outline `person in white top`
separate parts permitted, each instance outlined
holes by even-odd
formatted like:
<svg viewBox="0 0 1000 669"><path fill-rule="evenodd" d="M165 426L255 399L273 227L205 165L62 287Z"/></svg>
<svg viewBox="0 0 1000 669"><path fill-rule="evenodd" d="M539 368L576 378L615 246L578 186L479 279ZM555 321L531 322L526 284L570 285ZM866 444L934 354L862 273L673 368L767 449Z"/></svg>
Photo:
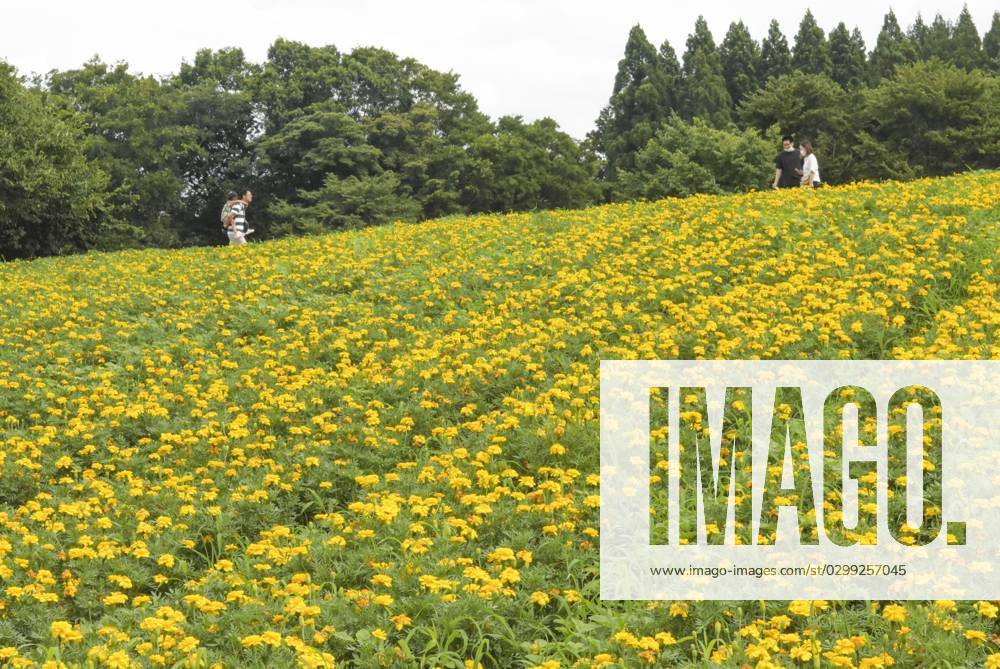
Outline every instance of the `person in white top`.
<svg viewBox="0 0 1000 669"><path fill-rule="evenodd" d="M821 183L818 161L813 151L813 148L810 142L802 142L800 146L800 151L803 158L802 177L801 182L802 186L818 188Z"/></svg>

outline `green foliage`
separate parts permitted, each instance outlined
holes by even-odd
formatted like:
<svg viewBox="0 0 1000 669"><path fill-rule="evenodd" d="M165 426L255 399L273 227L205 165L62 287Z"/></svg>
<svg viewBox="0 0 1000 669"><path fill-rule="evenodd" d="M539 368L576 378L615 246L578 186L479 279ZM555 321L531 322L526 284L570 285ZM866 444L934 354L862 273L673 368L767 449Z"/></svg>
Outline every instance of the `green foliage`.
<svg viewBox="0 0 1000 669"><path fill-rule="evenodd" d="M700 118L688 123L674 115L663 124L655 136L637 156L636 171L623 175L623 191L627 197L654 199L669 196L685 196L697 193L716 193L745 191L762 186L769 167L773 161L775 138L762 139L759 133L750 130L742 131L734 126L715 128Z"/></svg>
<svg viewBox="0 0 1000 669"><path fill-rule="evenodd" d="M462 202L467 210L475 212L500 211L520 211L579 207L595 201L598 195L596 179L598 166L595 157L584 150L566 134L561 132L553 120L545 118L526 125L520 117L502 117L495 131L478 137L469 148L471 173L463 180Z"/></svg>
<svg viewBox="0 0 1000 669"><path fill-rule="evenodd" d="M730 120L732 101L726 86L721 57L704 17L699 16L696 22L694 32L688 37L683 62L684 84L684 100L681 111L683 116L688 119L698 117L706 119L715 125L725 124Z"/></svg>
<svg viewBox="0 0 1000 669"><path fill-rule="evenodd" d="M894 13L891 9L885 16L875 47L872 52L870 60L870 78L873 83L877 83L883 79L892 77L897 67L914 61L917 56L916 48L902 30Z"/></svg>
<svg viewBox="0 0 1000 669"><path fill-rule="evenodd" d="M761 58L760 47L750 34L743 22L732 22L720 48L720 53L726 85L731 101L735 105L757 89Z"/></svg>
<svg viewBox="0 0 1000 669"><path fill-rule="evenodd" d="M82 148L82 130L78 120L70 117L34 91L26 90L11 68L0 62L0 257L7 259L57 254L83 250L100 244L104 235L112 233L113 228L105 217L107 175L87 160Z"/></svg>
<svg viewBox="0 0 1000 669"><path fill-rule="evenodd" d="M966 169L995 167L1000 148L1000 81L979 71L967 72L957 67L934 60L901 67L895 78L885 82L865 95L864 114L872 136L876 141L891 148L918 175L942 175Z"/></svg>
<svg viewBox="0 0 1000 669"><path fill-rule="evenodd" d="M393 172L382 172L374 175L338 177L335 173L329 173L320 187L313 191L300 191L296 205L280 199L270 207L276 221L274 232L278 235L313 233L346 228L356 228L389 223L395 220L414 220L419 212L419 203L407 196L400 193L399 177Z"/></svg>
<svg viewBox="0 0 1000 669"><path fill-rule="evenodd" d="M952 33L952 28L939 12L928 27L919 15L909 33L909 37L913 44L919 59L924 60L935 58L946 61L950 56Z"/></svg>
<svg viewBox="0 0 1000 669"><path fill-rule="evenodd" d="M823 30L818 26L810 10L807 10L800 24L792 52L792 67L797 71L809 74L831 75L832 64L830 49Z"/></svg>
<svg viewBox="0 0 1000 669"><path fill-rule="evenodd" d="M969 70L979 67L983 64L983 58L982 43L978 32L967 6L963 6L962 10L952 32L949 62Z"/></svg>
<svg viewBox="0 0 1000 669"><path fill-rule="evenodd" d="M601 112L591 139L596 150L605 156L607 163L607 176L613 180L619 168L631 169L636 152L648 142L660 122L677 102L672 80L676 81L676 58L669 44L665 42L659 54L647 38L641 27L637 25L630 30L623 57L619 62L611 97L607 105Z"/></svg>
<svg viewBox="0 0 1000 669"><path fill-rule="evenodd" d="M1000 10L993 13L991 26L985 34L982 41L983 53L985 67L993 72L1000 72Z"/></svg>
<svg viewBox="0 0 1000 669"><path fill-rule="evenodd" d="M769 79L782 76L791 73L791 56L786 39L781 31L777 20L772 20L769 25L768 34L762 42L761 53L760 84L765 85Z"/></svg>
<svg viewBox="0 0 1000 669"><path fill-rule="evenodd" d="M840 22L830 34L829 39L829 46L832 66L831 75L836 82L846 89L856 88L864 84L867 76L866 50L862 35L856 27L849 33L844 23Z"/></svg>
<svg viewBox="0 0 1000 669"><path fill-rule="evenodd" d="M110 176L111 216L138 230L141 240L162 246L175 245L180 242L180 231L174 222L186 220L190 214L187 200L188 172L208 156L208 149L202 145L203 132L189 122L184 90L170 83L131 74L126 63L111 67L95 59L78 70L51 73L46 82L49 93L77 110L88 130L84 144L86 155Z"/></svg>

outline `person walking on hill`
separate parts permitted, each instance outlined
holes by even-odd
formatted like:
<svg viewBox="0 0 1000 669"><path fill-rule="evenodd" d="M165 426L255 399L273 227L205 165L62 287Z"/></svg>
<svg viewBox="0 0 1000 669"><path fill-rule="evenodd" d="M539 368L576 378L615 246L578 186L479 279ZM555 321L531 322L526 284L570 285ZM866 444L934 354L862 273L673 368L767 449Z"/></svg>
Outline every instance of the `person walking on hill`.
<svg viewBox="0 0 1000 669"><path fill-rule="evenodd" d="M818 162L810 142L802 142L800 146L800 152L803 159L801 186L808 187L818 188L821 184Z"/></svg>
<svg viewBox="0 0 1000 669"><path fill-rule="evenodd" d="M226 201L222 209L220 216L223 232L228 233L231 227L231 209L234 202L239 199L239 195L234 191L229 191L226 197Z"/></svg>
<svg viewBox="0 0 1000 669"><path fill-rule="evenodd" d="M247 226L246 207L252 202L252 192L246 189L242 197L233 201L230 205L230 211L228 219L227 234L229 239L230 245L239 245L246 244L246 236L255 231Z"/></svg>
<svg viewBox="0 0 1000 669"><path fill-rule="evenodd" d="M801 183L802 157L794 145L794 140L791 136L787 135L782 138L783 149L778 155L775 162L775 171L772 189L796 187Z"/></svg>

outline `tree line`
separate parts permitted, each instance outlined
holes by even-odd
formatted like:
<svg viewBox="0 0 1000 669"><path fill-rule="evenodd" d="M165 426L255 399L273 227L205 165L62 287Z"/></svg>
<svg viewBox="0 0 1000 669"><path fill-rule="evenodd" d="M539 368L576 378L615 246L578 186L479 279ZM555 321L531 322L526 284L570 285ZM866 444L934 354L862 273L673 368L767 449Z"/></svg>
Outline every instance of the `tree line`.
<svg viewBox="0 0 1000 669"><path fill-rule="evenodd" d="M453 72L444 73L377 47L344 51L277 39L263 63L249 62L239 48L200 51L168 78L147 76L95 59L74 70L53 71L28 81L0 62L0 257L11 258L145 246L174 246L223 242L218 213L226 190L251 187L255 194L253 225L264 238L469 213L579 207L598 202L765 188L780 135L787 133L811 140L822 160L824 179L832 183L858 179L903 178L998 166L1000 134L1000 11L982 38L967 9L953 22L937 16L927 25L920 17L905 31L890 10L870 52L859 31L840 23L827 35L807 10L791 45L775 21L759 43L742 22L733 22L718 46L705 20L699 18L680 58L667 41L655 48L638 25L630 31L608 103L586 139L573 139L548 118L529 122L515 115L490 120Z"/></svg>

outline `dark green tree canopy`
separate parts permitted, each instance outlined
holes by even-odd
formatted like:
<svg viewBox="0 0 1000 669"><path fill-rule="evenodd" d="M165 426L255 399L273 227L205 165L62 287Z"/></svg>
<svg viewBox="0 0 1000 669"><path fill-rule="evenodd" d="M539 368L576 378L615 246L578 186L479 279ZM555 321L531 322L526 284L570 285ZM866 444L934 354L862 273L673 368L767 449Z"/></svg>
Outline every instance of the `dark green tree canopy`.
<svg viewBox="0 0 1000 669"><path fill-rule="evenodd" d="M898 151L909 169L916 175L942 175L965 169L996 167L1000 148L1000 80L979 71L968 72L958 67L934 60L902 67L894 78L867 92L864 105L864 113L874 139Z"/></svg>
<svg viewBox="0 0 1000 669"><path fill-rule="evenodd" d="M661 43L658 52L658 66L664 92L664 100L663 107L668 113L679 110L683 100L683 73L675 51L667 39Z"/></svg>
<svg viewBox="0 0 1000 669"><path fill-rule="evenodd" d="M768 33L762 43L761 50L760 84L764 86L770 78L779 77L791 73L791 56L788 46L787 40L781 31L777 20L772 20L769 25Z"/></svg>
<svg viewBox="0 0 1000 669"><path fill-rule="evenodd" d="M989 29L985 34L982 42L984 59L986 68L994 72L1000 72L1000 10L993 13L991 25Z"/></svg>
<svg viewBox="0 0 1000 669"><path fill-rule="evenodd" d="M78 70L51 73L46 82L49 93L63 99L80 114L88 131L84 144L86 155L110 176L113 217L139 230L158 245L174 245L180 242L180 223L188 216L191 193L188 186L192 172L208 154L208 148L201 144L202 132L192 124L186 104L186 91L169 81L162 81L150 76L133 75L123 63L113 67L93 59Z"/></svg>
<svg viewBox="0 0 1000 669"><path fill-rule="evenodd" d="M730 120L732 102L726 86L721 56L705 19L699 16L696 22L694 31L687 39L683 62L683 71L685 82L685 94L682 112L685 118L701 117L715 124L724 124Z"/></svg>
<svg viewBox="0 0 1000 669"><path fill-rule="evenodd" d="M734 106L757 89L761 64L760 46L756 42L743 22L739 21L731 24L720 47L720 53L727 90Z"/></svg>
<svg viewBox="0 0 1000 669"><path fill-rule="evenodd" d="M36 91L26 90L12 68L0 62L0 258L9 259L74 252L108 245L108 235L130 235L130 230L121 230L105 217L108 178L100 168L87 160L84 150L83 133L79 117L70 117Z"/></svg>
<svg viewBox="0 0 1000 669"><path fill-rule="evenodd" d="M935 17L927 31L923 45L920 52L923 59L928 60L932 58L937 58L943 61L947 61L951 56L952 27L939 12Z"/></svg>
<svg viewBox="0 0 1000 669"><path fill-rule="evenodd" d="M864 41L859 29L855 28L849 33L845 24L841 21L830 34L829 41L832 68L831 73L834 80L843 87L849 89L863 85L866 79L867 60Z"/></svg>
<svg viewBox="0 0 1000 669"><path fill-rule="evenodd" d="M623 57L619 62L611 97L597 121L597 126L591 137L595 147L607 159L607 173L612 180L619 166L630 167L636 153L652 136L657 126L669 111L667 104L671 103L676 89L671 89L671 51L668 45L658 54L640 26L636 25L630 30Z"/></svg>
<svg viewBox="0 0 1000 669"><path fill-rule="evenodd" d="M598 168L596 160L582 152L573 140L560 131L554 120L546 118L526 124L521 117L501 117L494 132L480 137L468 148L476 174L467 180L462 200L469 211L517 211L579 207L594 201L598 194L594 179Z"/></svg>
<svg viewBox="0 0 1000 669"><path fill-rule="evenodd" d="M960 14L952 32L950 55L949 61L959 67L969 70L982 66L984 62L981 39L967 6L964 6Z"/></svg>
<svg viewBox="0 0 1000 669"><path fill-rule="evenodd" d="M823 31L817 24L811 10L807 10L800 24L792 52L792 69L809 74L820 74L830 76L832 67L830 49Z"/></svg>
<svg viewBox="0 0 1000 669"><path fill-rule="evenodd" d="M908 37L904 34L894 13L891 9L885 16L877 41L870 58L870 74L873 82L892 77L897 67L904 64L913 62L917 57L916 49Z"/></svg>
<svg viewBox="0 0 1000 669"><path fill-rule="evenodd" d="M676 114L665 121L655 136L638 155L636 170L623 175L623 190L627 197L653 199L671 196L685 196L697 193L716 193L744 191L762 187L769 168L772 164L774 138L764 139L757 132L750 130L741 131L734 126L716 129L700 118L686 123Z"/></svg>

